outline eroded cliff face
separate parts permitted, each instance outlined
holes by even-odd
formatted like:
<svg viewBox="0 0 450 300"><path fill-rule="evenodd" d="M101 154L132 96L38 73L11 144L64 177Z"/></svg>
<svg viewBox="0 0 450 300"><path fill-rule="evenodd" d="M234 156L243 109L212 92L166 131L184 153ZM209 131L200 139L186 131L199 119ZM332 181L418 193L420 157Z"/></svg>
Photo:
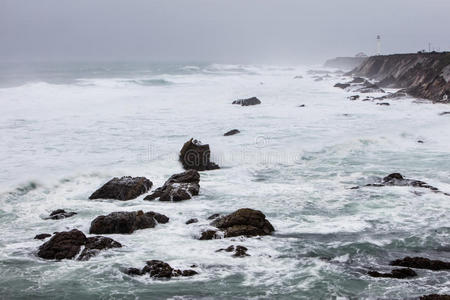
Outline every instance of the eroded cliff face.
<svg viewBox="0 0 450 300"><path fill-rule="evenodd" d="M355 76L367 77L379 81L378 85L382 87L405 88L410 96L432 100L436 102L450 102L450 52L442 53L429 53L407 54L401 54L382 56L373 56L369 58L351 72Z"/></svg>

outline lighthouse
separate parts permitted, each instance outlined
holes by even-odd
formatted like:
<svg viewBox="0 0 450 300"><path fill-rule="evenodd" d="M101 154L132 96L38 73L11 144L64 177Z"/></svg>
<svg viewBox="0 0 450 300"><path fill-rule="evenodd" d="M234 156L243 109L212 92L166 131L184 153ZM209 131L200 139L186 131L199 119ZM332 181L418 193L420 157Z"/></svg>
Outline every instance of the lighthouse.
<svg viewBox="0 0 450 300"><path fill-rule="evenodd" d="M377 35L377 55L381 55L381 36L379 35Z"/></svg>

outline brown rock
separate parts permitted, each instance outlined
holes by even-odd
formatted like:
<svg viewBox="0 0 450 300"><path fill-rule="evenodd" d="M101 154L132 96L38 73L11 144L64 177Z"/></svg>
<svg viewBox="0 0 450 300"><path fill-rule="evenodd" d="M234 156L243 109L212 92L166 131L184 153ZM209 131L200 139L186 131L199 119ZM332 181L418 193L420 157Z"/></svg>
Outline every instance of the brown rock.
<svg viewBox="0 0 450 300"><path fill-rule="evenodd" d="M88 199L113 199L120 200L124 201L134 199L143 194L147 192L151 188L153 183L145 177L134 177L126 176L119 178L115 177L106 183L91 195Z"/></svg>
<svg viewBox="0 0 450 300"><path fill-rule="evenodd" d="M183 166L183 168L187 170L192 169L200 171L209 170L219 169L218 165L210 161L210 148L208 144L202 144L198 141L191 138L190 140L185 143L180 151L179 159Z"/></svg>
<svg viewBox="0 0 450 300"><path fill-rule="evenodd" d="M154 212L150 212L136 211L134 212L114 212L106 216L100 216L96 218L91 222L90 233L99 234L111 234L115 233L126 234L130 234L136 230L140 229L151 228L155 227L159 223L166 224L170 219L164 215Z"/></svg>

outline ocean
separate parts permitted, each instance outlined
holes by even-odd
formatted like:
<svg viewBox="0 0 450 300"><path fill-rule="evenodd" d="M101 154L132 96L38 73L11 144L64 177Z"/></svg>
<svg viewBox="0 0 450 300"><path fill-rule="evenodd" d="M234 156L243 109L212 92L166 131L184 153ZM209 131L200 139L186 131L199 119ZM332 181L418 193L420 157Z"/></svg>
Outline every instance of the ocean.
<svg viewBox="0 0 450 300"><path fill-rule="evenodd" d="M321 67L257 65L117 63L68 63L23 65L3 64L0 73L0 100L2 116L0 122L0 299L405 299L433 293L450 293L450 272L417 270L418 276L411 279L373 278L366 275L369 270L390 271L389 261L406 256L420 256L450 261L449 226L450 197L423 188L404 186L350 188L375 182L377 178L396 172L406 177L424 181L450 194L450 115L438 115L450 107L410 98L390 101L390 106L377 105L372 101L348 101L349 92L333 87L344 75L332 71L329 76L318 82L307 70ZM103 251L88 261L67 260L47 262L35 255L43 241L32 239L37 234L78 229L88 234L90 222L96 217L113 211L154 211L168 215L170 222L127 235L107 234L125 247ZM191 137L210 145L213 159L222 169L201 172L200 195L182 202L143 201L144 195L129 201L87 199L95 190L111 178L125 176L146 176L158 188L170 175L183 171L177 157L181 147ZM201 230L209 227L207 218L214 213L227 214L244 207L261 210L277 230L270 236L198 241ZM199 275L162 280L123 274L124 267L144 267L145 260L162 260L177 268L185 269L195 264ZM234 258L228 253L215 250L241 244L248 248L248 257ZM50 212L59 208L77 212L76 216L60 220L44 220ZM254 96L262 100L262 105L243 107L231 104L233 100ZM222 136L232 128L241 132L233 136ZM200 223L185 225L189 218L198 218Z"/></svg>

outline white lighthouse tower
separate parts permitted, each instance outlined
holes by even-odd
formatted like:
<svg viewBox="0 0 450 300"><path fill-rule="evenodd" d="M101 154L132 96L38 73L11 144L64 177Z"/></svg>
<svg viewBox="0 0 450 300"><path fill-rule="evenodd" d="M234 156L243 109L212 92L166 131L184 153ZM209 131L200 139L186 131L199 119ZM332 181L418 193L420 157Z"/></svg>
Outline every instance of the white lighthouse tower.
<svg viewBox="0 0 450 300"><path fill-rule="evenodd" d="M379 35L377 35L377 55L381 55L381 36Z"/></svg>

